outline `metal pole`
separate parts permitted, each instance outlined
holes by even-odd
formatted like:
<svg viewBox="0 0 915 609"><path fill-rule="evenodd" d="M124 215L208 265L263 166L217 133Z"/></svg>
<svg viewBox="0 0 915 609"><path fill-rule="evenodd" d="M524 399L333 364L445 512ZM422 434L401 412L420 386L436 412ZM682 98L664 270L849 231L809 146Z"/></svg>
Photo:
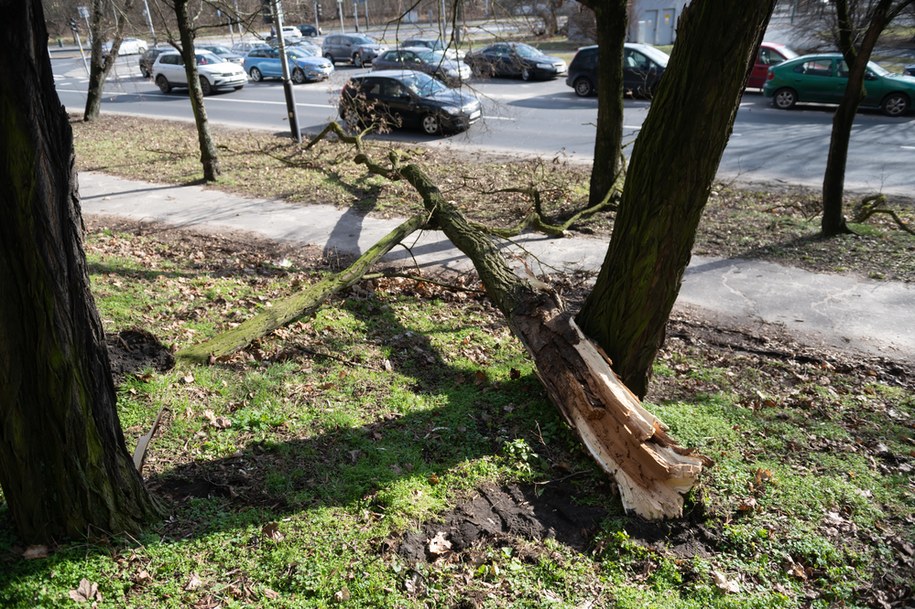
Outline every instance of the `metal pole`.
<svg viewBox="0 0 915 609"><path fill-rule="evenodd" d="M354 14L353 12L354 19L355 31L359 33L359 28L358 5L358 0L354 0L353 5Z"/></svg>
<svg viewBox="0 0 915 609"><path fill-rule="evenodd" d="M91 77L90 69L87 61L85 55L78 32L74 30L74 32L82 59L87 73L87 75Z"/></svg>
<svg viewBox="0 0 915 609"><path fill-rule="evenodd" d="M314 19L316 34L320 35L320 27L318 13L318 0L313 3L314 9Z"/></svg>
<svg viewBox="0 0 915 609"><path fill-rule="evenodd" d="M291 133L297 143L301 143L302 139L299 127L294 94L290 77L288 62L282 28L282 13L280 7L279 0L272 0L272 8L278 43L278 49L281 62L283 78L283 84L287 108L287 115L289 120Z"/></svg>
<svg viewBox="0 0 915 609"><path fill-rule="evenodd" d="M341 33L345 33L343 9L342 0L337 0L337 5L338 13L340 24L340 29Z"/></svg>
<svg viewBox="0 0 915 609"><path fill-rule="evenodd" d="M153 23L151 17L147 0L144 0L144 6L145 8L144 13L147 18L148 23L154 45L157 43L155 29L154 31Z"/></svg>

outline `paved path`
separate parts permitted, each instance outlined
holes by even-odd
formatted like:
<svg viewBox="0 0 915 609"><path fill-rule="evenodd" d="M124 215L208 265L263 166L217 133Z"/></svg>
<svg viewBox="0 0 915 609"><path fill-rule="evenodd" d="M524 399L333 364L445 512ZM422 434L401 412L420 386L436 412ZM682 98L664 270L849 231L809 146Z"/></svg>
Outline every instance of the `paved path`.
<svg viewBox="0 0 915 609"><path fill-rule="evenodd" d="M775 323L799 341L856 350L915 364L915 285L866 279L847 275L820 274L757 260L723 259L694 256L686 274L676 306L696 308L730 321ZM252 232L273 240L312 245L346 254L359 254L398 224L399 220L378 220L329 206L300 206L273 200L251 199L200 186L174 186L126 180L94 172L82 172L79 177L84 214L111 215L199 230ZM512 249L526 255L534 273L599 269L606 250L605 240L582 238L550 239L538 235L518 239ZM421 267L443 266L458 270L470 269L470 262L437 231L426 232L410 243L410 251L395 249L387 259L409 263L412 256Z"/></svg>

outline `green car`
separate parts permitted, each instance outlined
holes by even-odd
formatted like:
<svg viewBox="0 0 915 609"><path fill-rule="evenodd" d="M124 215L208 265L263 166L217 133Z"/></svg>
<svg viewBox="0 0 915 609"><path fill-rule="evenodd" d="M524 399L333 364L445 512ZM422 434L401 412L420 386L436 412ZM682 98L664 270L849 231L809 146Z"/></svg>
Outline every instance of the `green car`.
<svg viewBox="0 0 915 609"><path fill-rule="evenodd" d="M838 104L844 94L847 82L848 67L840 53L800 56L770 68L763 89L763 95L772 98L774 106L781 109L789 109L799 102ZM885 114L893 117L902 116L908 112L915 97L915 77L893 74L873 62L868 62L864 83L866 94L860 106L878 108Z"/></svg>

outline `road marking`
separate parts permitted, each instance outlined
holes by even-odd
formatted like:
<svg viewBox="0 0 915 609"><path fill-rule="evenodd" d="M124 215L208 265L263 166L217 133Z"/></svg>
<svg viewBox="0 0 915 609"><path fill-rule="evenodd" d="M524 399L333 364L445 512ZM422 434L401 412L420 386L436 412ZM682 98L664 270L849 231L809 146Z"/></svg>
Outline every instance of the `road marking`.
<svg viewBox="0 0 915 609"><path fill-rule="evenodd" d="M208 97L204 103L219 102L256 104L279 105L286 106L285 101L255 100L229 99L222 99L214 97ZM153 92L106 92L104 97L128 96L126 95L148 97L152 99L160 98L161 94ZM317 104L301 103L297 102L296 106L304 107L323 108L333 108L336 106L325 104ZM86 94L86 90L59 89L60 92Z"/></svg>
<svg viewBox="0 0 915 609"><path fill-rule="evenodd" d="M901 149L908 150L915 150L915 146L906 146L904 145L899 147L903 148Z"/></svg>
<svg viewBox="0 0 915 609"><path fill-rule="evenodd" d="M638 131L641 129L641 125L637 126L627 125L623 125L623 128L626 129L634 130Z"/></svg>

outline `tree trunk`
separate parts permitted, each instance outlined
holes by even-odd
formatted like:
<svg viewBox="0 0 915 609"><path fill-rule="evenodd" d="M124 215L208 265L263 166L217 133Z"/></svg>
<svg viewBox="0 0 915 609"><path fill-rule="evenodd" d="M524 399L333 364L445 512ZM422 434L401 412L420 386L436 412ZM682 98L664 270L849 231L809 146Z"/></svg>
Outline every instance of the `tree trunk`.
<svg viewBox="0 0 915 609"><path fill-rule="evenodd" d="M17 532L27 544L136 531L158 512L147 493L127 451L115 408L116 396L101 324L91 296L82 242L82 229L70 126L54 89L41 1L7 3L0 38L3 48L18 50L0 55L0 78L18 86L0 88L0 198L5 204L5 217L0 226L0 386L0 484Z"/></svg>
<svg viewBox="0 0 915 609"><path fill-rule="evenodd" d="M612 191L623 166L622 159L623 105L623 54L627 23L627 0L612 0L606 1L586 0L582 3L595 13L597 37L599 46L599 78L597 83L598 109L593 160L589 189L589 202L593 205L605 199Z"/></svg>
<svg viewBox="0 0 915 609"><path fill-rule="evenodd" d="M695 233L732 126L748 72L776 0L747 0L743 2L717 2L710 0L693 0L679 18L677 40L667 69L634 148L608 251L595 285L577 318L582 330L605 350L623 381L639 398L645 395L654 359L663 342L666 324L680 288L683 272L688 264Z"/></svg>
<svg viewBox="0 0 915 609"><path fill-rule="evenodd" d="M200 152L200 157L205 181L210 182L216 181L221 173L216 147L209 131L208 120L197 66L193 40L194 34L188 10L188 0L175 0L174 6L181 45L181 52L184 59L189 92L190 101L197 129Z"/></svg>
<svg viewBox="0 0 915 609"><path fill-rule="evenodd" d="M555 293L535 287L512 271L488 236L468 222L453 205L449 204L436 186L413 164L397 170L422 196L433 225L441 229L454 245L471 259L491 300L506 317L513 332L522 342L534 360L538 375L552 400L579 436L592 457L618 484L624 508L648 519L676 517L682 514L683 496L695 483L708 459L681 447L667 435L664 424L643 408L636 397L618 380L605 357L578 328Z"/></svg>
<svg viewBox="0 0 915 609"><path fill-rule="evenodd" d="M103 56L102 47L105 37L103 29L104 13L107 3L102 0L92 0L90 31L92 42L90 49L90 69L86 103L83 120L89 122L99 117L104 85L117 59L123 35L124 19L119 19L116 25L109 56ZM127 0L124 4L123 10L128 13L133 7L133 0Z"/></svg>
<svg viewBox="0 0 915 609"><path fill-rule="evenodd" d="M839 30L837 40L849 70L845 91L834 116L826 168L823 183L823 215L821 221L821 236L830 237L849 232L843 212L844 183L852 126L866 87L865 77L867 64L880 35L890 21L909 1L902 2L892 10L893 0L879 0L868 17L868 25L858 49L854 45L854 27L847 0L836 0L835 5Z"/></svg>

